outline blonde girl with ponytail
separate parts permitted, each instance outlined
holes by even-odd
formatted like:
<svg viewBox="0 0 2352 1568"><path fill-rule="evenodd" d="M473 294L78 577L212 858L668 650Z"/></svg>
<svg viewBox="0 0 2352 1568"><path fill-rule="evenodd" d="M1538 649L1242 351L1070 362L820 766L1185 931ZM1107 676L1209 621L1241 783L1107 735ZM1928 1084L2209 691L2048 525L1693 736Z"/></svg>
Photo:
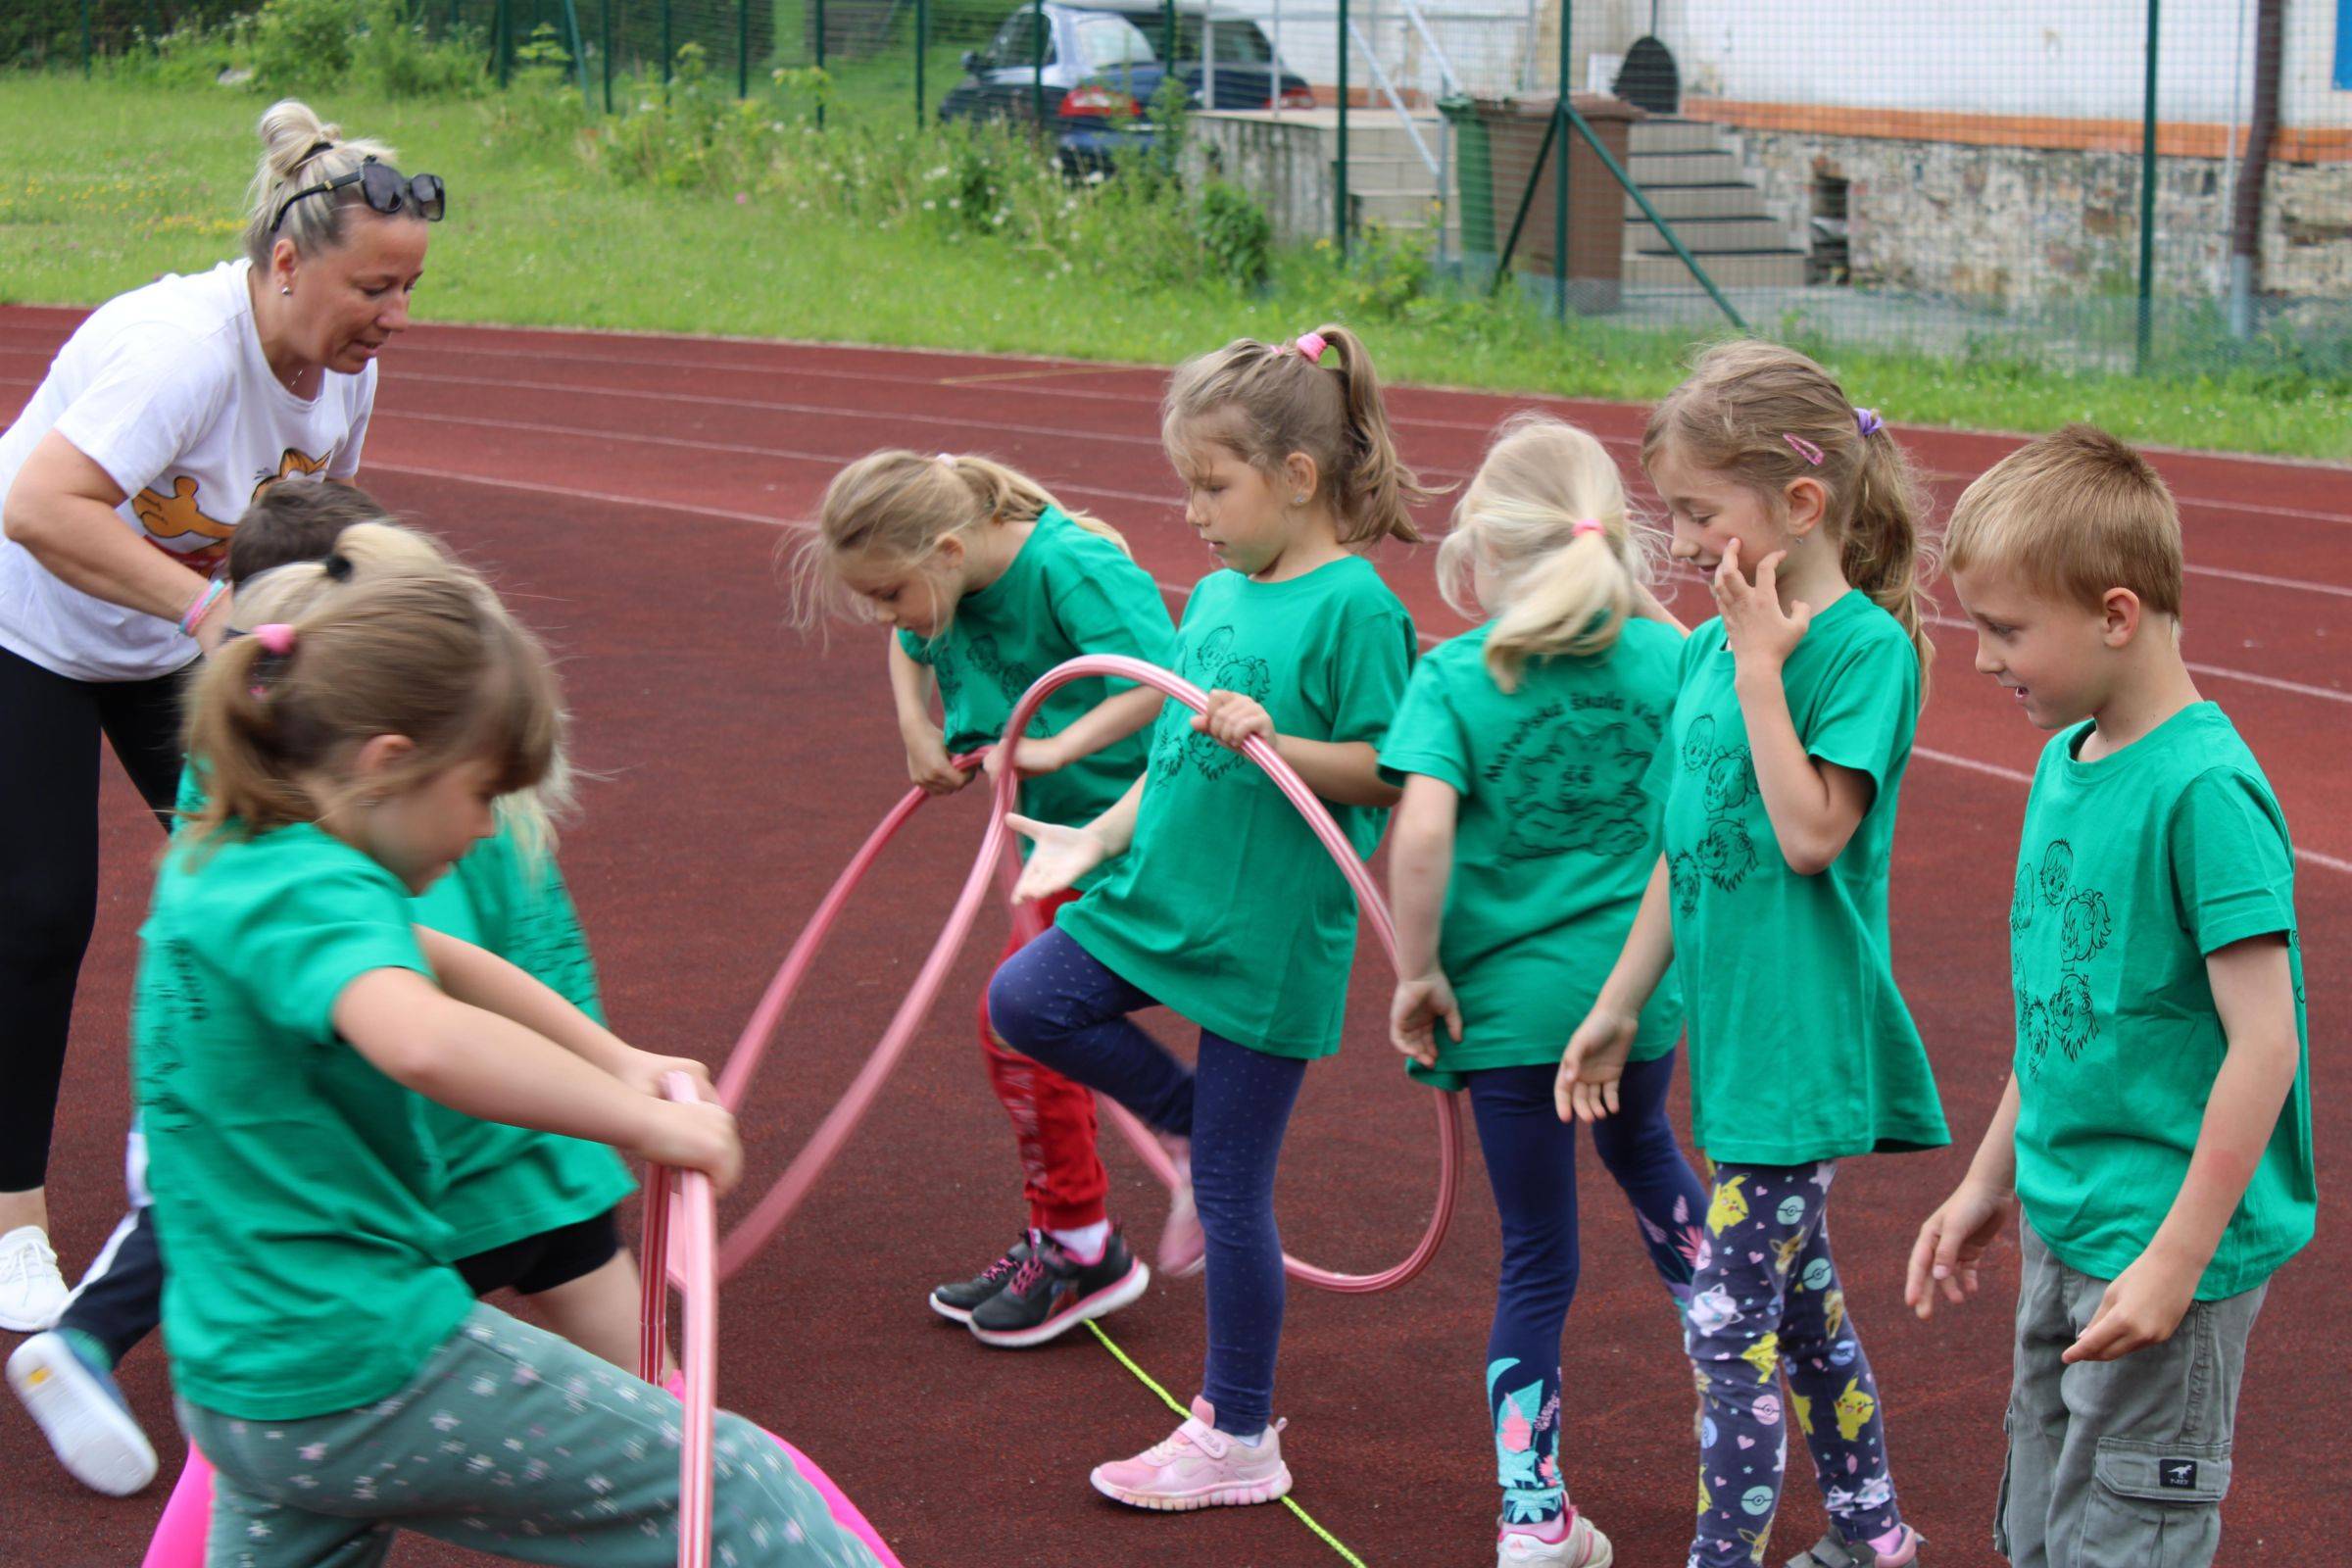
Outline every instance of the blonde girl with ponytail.
<svg viewBox="0 0 2352 1568"><path fill-rule="evenodd" d="M1890 1476L1885 1407L1831 1255L1825 1208L1841 1160L1874 1152L1936 1149L1950 1141L1926 1052L1890 969L1886 889L1898 800L1926 686L1923 510L1893 432L1812 360L1778 345L1741 341L1714 349L1649 417L1641 458L1673 521L1673 556L1708 574L1720 615L1695 629L1683 650L1678 696L1652 779L1663 804L1660 852L1640 915L1600 995L1562 1056L1559 1112L1594 1122L1617 1113L1642 1006L1673 963L1685 980L1694 1142L1714 1164L1706 1242L1693 1280L1686 1342L1704 1389L1700 1504L1690 1561L1697 1568L1752 1562L1778 1506L1785 1431L1771 1371L1779 1364L1813 1457L1833 1529L1794 1563L1806 1568L1904 1568L1918 1559Z"/></svg>
<svg viewBox="0 0 2352 1568"><path fill-rule="evenodd" d="M1502 1264L1483 1371L1502 1491L1497 1564L1579 1567L1610 1560L1608 1539L1575 1508L1558 1464L1562 1429L1578 1412L1560 1375L1560 1344L1579 1266L1576 1124L1554 1115L1552 1092L1561 1044L1585 1016L1634 921L1655 858L1655 808L1642 787L1674 701L1683 637L1647 592L1646 531L1631 514L1616 466L1592 435L1549 417L1523 415L1503 425L1457 505L1436 565L1447 604L1480 624L1423 657L1379 752L1382 773L1404 790L1392 835L1390 877L1402 975L1391 1004L1391 1037L1416 1079L1469 1095L1502 1229ZM1682 1020L1681 995L1668 977L1642 1010L1614 1117L1593 1127L1593 1146L1629 1203L1672 1304L1687 1300L1705 1192L1678 1146L1665 1105Z"/></svg>
<svg viewBox="0 0 2352 1568"><path fill-rule="evenodd" d="M797 558L796 609L805 626L837 610L882 623L892 696L911 779L933 795L958 791L979 771L953 760L987 747L990 776L1010 762L1020 774L1018 820L1080 825L1110 808L1146 765L1144 730L1160 709L1158 693L1127 682L1089 677L1050 695L1009 758L998 746L1016 701L1041 674L1081 654L1118 654L1167 665L1174 632L1161 592L1108 523L1065 507L1033 478L985 457L884 449L850 464L826 488L817 527ZM1107 1174L1098 1152L1095 1100L1088 1090L1008 1051L990 1026L983 997L978 1024L985 1069L1014 1130L1028 1211L1013 1243L990 1264L934 1288L926 1304L994 1348L1032 1348L1140 1298L1152 1275L1106 1217ZM1181 1206L1160 1241L1160 1263L1178 1273L1199 1265L1199 1227ZM1046 922L1080 894L1076 887L1040 902Z"/></svg>

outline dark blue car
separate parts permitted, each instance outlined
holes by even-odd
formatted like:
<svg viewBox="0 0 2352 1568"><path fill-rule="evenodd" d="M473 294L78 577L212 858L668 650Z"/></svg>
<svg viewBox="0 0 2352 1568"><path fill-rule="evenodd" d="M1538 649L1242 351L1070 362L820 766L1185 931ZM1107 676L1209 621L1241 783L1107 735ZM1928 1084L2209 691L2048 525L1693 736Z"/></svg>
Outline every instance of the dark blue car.
<svg viewBox="0 0 2352 1568"><path fill-rule="evenodd" d="M963 56L966 77L947 93L940 110L942 121L969 118L1036 122L1042 116L1070 172L1107 169L1114 155L1148 149L1153 138L1147 108L1170 72L1156 49L1166 32L1165 10L1150 0L1108 4L1025 6L1008 16L986 47ZM1220 18L1206 29L1198 0L1189 12L1180 6L1176 18L1177 76L1194 107L1203 107L1203 84L1213 76L1215 109L1267 108L1278 90L1285 108L1312 105L1308 83L1281 69L1264 34L1252 22ZM1214 70L1209 72L1200 49L1204 34L1215 42Z"/></svg>

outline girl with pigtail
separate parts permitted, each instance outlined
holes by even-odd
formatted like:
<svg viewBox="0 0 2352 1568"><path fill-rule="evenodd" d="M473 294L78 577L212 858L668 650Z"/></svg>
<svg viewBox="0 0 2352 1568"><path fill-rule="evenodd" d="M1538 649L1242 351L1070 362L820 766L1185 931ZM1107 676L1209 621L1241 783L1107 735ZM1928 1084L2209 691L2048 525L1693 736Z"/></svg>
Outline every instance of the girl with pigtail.
<svg viewBox="0 0 2352 1568"><path fill-rule="evenodd" d="M1674 700L1683 636L1648 594L1642 543L1614 464L1592 435L1548 417L1523 415L1503 426L1458 504L1437 563L1444 597L1464 617L1492 616L1422 660L1379 753L1382 774L1403 787L1391 846L1390 877L1401 973L1391 1006L1392 1038L1415 1079L1469 1096L1504 1238L1498 1291L1484 1367L1502 1498L1496 1547L1498 1568L1587 1568L1611 1561L1610 1543L1571 1501L1557 1458L1567 1416L1559 1365L1561 1337L1579 1274L1576 1124L1555 1115L1552 1093L1561 1045L1588 1011L1633 922L1656 857L1656 804L1642 787ZM1592 1126L1593 1146L1630 1203L1678 1316L1687 1299L1705 1192L1678 1146L1666 1105L1684 1009L1671 975L1642 1008L1613 1117Z"/></svg>
<svg viewBox="0 0 2352 1568"><path fill-rule="evenodd" d="M1937 1149L1950 1141L1925 1050L1890 971L1886 883L1898 798L1926 682L1921 509L1902 453L1875 411L1855 408L1834 378L1802 354L1752 340L1713 349L1648 420L1641 460L1673 518L1673 555L1709 573L1720 612L1685 642L1672 719L1651 766L1650 789L1663 800L1661 852L1622 955L1561 1058L1557 1112L1592 1123L1622 1113L1644 1006L1673 963L1685 982L1694 1141L1715 1166L1686 1321L1686 1342L1704 1393L1694 1568L1763 1563L1783 1478L1788 1414L1810 1446L1833 1527L1791 1568L1905 1568L1918 1560L1920 1539L1903 1521L1890 1473L1881 1397L1831 1255L1825 1206L1843 1158L1877 1152Z"/></svg>
<svg viewBox="0 0 2352 1568"><path fill-rule="evenodd" d="M1165 665L1174 632L1159 589L1108 523L1065 508L1032 478L983 457L889 450L874 452L844 468L826 489L817 529L798 556L797 610L805 626L840 600L889 628L887 667L911 779L934 796L961 789L973 774L952 759L998 743L1018 699L1041 674L1081 654L1118 654ZM930 1291L928 1307L997 1348L1033 1348L1141 1298L1152 1275L1106 1216L1107 1173L1100 1157L1093 1093L1004 1047L991 1028L982 997L978 1033L991 1085L1014 1128L1027 1203L1026 1223L1011 1246L987 1266ZM1065 684L1046 700L1010 759L991 748L985 766L992 776L1010 761L1020 776L1018 804L1037 819L1077 825L1108 808L1146 763L1144 730L1160 708L1158 694L1129 682L1092 678ZM1160 1266L1180 1274L1200 1266L1199 1225L1180 1203L1159 1240ZM1044 921L1079 894L1076 886L1039 903ZM943 717L931 716L935 688Z"/></svg>
<svg viewBox="0 0 2352 1568"><path fill-rule="evenodd" d="M1376 751L1403 690L1417 647L1409 614L1353 546L1419 537L1405 509L1427 496L1396 452L1377 378L1359 340L1329 325L1285 345L1242 339L1178 368L1164 404L1163 443L1187 489L1186 516L1220 565L1194 588L1177 633L1173 667L1209 693L1204 715L1167 703L1152 733L1149 767L1106 811L1080 825L1011 818L1036 843L1016 896L1043 897L1102 874L1052 929L1002 964L988 997L994 1028L1014 1049L1118 1101L1160 1133L1187 1178L1205 1242L1208 1347L1201 1393L1177 1432L1133 1458L1096 1467L1095 1489L1131 1506L1169 1510L1273 1501L1292 1485L1270 1404L1286 1292L1271 1196L1283 1136L1308 1062L1337 1051L1356 923L1353 894L1312 831L1240 750L1252 735L1275 749L1327 804L1360 855L1371 855L1398 790L1379 775ZM1135 1025L1130 1013L1162 1004L1200 1026L1200 1055L1189 1069Z"/></svg>

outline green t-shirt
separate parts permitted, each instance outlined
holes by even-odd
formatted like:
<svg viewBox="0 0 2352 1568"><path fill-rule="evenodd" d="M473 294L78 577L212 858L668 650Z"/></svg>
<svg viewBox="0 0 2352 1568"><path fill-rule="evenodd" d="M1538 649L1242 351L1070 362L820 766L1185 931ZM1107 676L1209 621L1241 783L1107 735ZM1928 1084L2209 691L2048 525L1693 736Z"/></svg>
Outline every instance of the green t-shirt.
<svg viewBox="0 0 2352 1568"><path fill-rule="evenodd" d="M1651 768L1651 791L1664 797L1663 847L1670 865L1675 950L1686 992L1694 1142L1716 1161L1791 1165L1880 1151L1938 1148L1950 1142L1926 1052L1891 973L1886 888L1900 784L1912 750L1922 674L1910 637L1895 618L1856 589L1819 611L1782 671L1794 730L1811 758L1868 774L1876 790L1844 851L1822 875L1799 875L1786 862L1756 782L1725 627L1719 618L1694 629L1683 651L1680 688L1667 738Z"/></svg>
<svg viewBox="0 0 2352 1568"><path fill-rule="evenodd" d="M452 1229L452 1262L603 1213L634 1192L635 1182L617 1152L604 1145L475 1118L427 1101L427 1125L439 1143L448 1175L437 1209ZM604 1021L592 961L566 886L551 858L529 864L504 824L495 835L479 843L413 905L416 923L482 947L534 976L597 1020Z"/></svg>
<svg viewBox="0 0 2352 1568"><path fill-rule="evenodd" d="M426 1125L441 1147L446 1178L436 1207L450 1228L448 1261L456 1261L604 1213L634 1191L635 1183L621 1157L606 1146L470 1117L427 1100ZM483 948L516 964L602 1023L595 972L567 889L552 859L528 866L504 819L497 833L479 843L412 904L415 922ZM206 803L198 766L182 771L175 808L183 817L197 814Z"/></svg>
<svg viewBox="0 0 2352 1568"><path fill-rule="evenodd" d="M1082 653L1127 655L1166 668L1175 637L1163 597L1149 573L1108 539L1077 526L1063 512L1050 508L1038 517L1027 540L998 580L960 599L948 629L930 642L900 631L899 644L907 657L932 667L940 687L947 749L956 756L1000 741L1014 705L1040 675ZM1023 813L1054 824L1084 825L1115 804L1147 766L1149 736L1141 731L1052 773L1022 780L1019 799ZM1044 700L1026 733L1033 738L1050 737L1134 683L1094 677L1069 682Z"/></svg>
<svg viewBox="0 0 2352 1568"><path fill-rule="evenodd" d="M444 1171L421 1098L394 1082L334 1034L331 1011L346 986L367 973L391 967L430 974L414 935L410 895L388 869L311 825L300 823L191 855L183 845L167 854L145 926L133 1030L133 1065L164 1258L164 1324L177 1392L193 1403L232 1418L288 1420L342 1411L390 1396L457 1328L473 1303L464 1280L447 1265L449 1229L435 1209Z"/></svg>
<svg viewBox="0 0 2352 1568"><path fill-rule="evenodd" d="M1501 691L1485 662L1491 625L1478 627L1432 651L1417 667L1381 752L1382 772L1395 783L1413 773L1445 782L1459 794L1453 855L1439 957L1462 1009L1464 1035L1457 1045L1441 1025L1437 1068L1407 1064L1414 1077L1455 1090L1466 1070L1555 1063L1622 951L1656 859L1656 811L1642 785L1676 696L1682 634L1658 622L1636 619L1600 655L1532 659L1513 694ZM1683 1005L1676 978L1669 972L1644 1010L1632 1059L1652 1060L1671 1052L1681 1033Z"/></svg>
<svg viewBox="0 0 2352 1568"><path fill-rule="evenodd" d="M1254 763L1191 726L1192 710L1170 700L1152 733L1151 763L1132 846L1085 897L1057 913L1056 925L1115 974L1207 1030L1268 1054L1311 1059L1338 1051L1357 916L1354 894L1313 831ZM1368 563L1351 556L1283 582L1257 583L1235 571L1217 571L1195 586L1176 638L1176 670L1201 688L1240 691L1264 705L1278 732L1307 740L1378 744L1393 718L1418 647L1409 614ZM1334 805L1331 813L1361 856L1369 857L1387 820L1386 809Z"/></svg>
<svg viewBox="0 0 2352 1568"><path fill-rule="evenodd" d="M2303 975L2293 903L2294 861L2287 827L2262 769L2220 708L2199 702L2117 753L2088 763L2077 759L2089 722L2060 733L2043 750L2027 807L2010 918L2020 1107L2016 1138L2018 1193L2034 1229L2068 1267L2111 1280L2143 1253L2180 1192L2229 1042L2209 987L2206 956L2234 942L2279 932L2287 936L2303 1059L2262 1159L2198 1286L2198 1299L2219 1299L2256 1287L2313 1237L2316 1205Z"/></svg>

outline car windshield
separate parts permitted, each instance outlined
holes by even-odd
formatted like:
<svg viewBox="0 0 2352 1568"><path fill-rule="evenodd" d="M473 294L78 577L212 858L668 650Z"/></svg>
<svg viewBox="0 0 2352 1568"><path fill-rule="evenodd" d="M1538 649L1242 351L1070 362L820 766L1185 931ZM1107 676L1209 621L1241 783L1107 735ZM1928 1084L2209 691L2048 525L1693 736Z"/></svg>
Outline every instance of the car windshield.
<svg viewBox="0 0 2352 1568"><path fill-rule="evenodd" d="M1246 19L1219 17L1210 32L1214 43L1214 59L1217 64L1264 65L1275 59L1270 42L1255 23ZM1179 15L1177 22L1178 59L1189 62L1203 61L1202 39L1205 19L1198 15Z"/></svg>
<svg viewBox="0 0 2352 1568"><path fill-rule="evenodd" d="M1124 17L1099 13L1077 22L1075 31L1080 59L1087 72L1097 73L1156 62L1157 57L1150 39Z"/></svg>

